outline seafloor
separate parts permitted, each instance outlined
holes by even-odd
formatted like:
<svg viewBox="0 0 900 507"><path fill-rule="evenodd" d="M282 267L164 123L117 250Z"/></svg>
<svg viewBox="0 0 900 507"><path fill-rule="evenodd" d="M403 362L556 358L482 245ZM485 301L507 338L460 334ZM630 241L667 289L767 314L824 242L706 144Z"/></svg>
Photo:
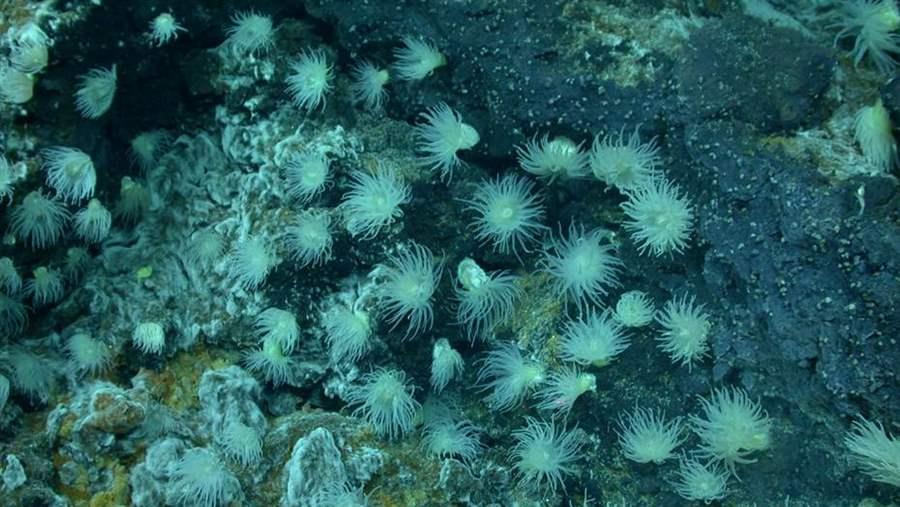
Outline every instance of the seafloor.
<svg viewBox="0 0 900 507"><path fill-rule="evenodd" d="M38 1L0 1L3 65L0 141L7 168L1 171L0 330L0 506L682 506L889 506L900 501L900 385L900 213L896 153L900 90L890 50L900 47L895 3L889 0L346 0ZM649 149L654 189L665 181L690 208L680 235L659 252L648 246L632 207L644 190L599 177L604 137L622 149ZM654 322L628 328L626 347L602 361L571 361L572 325L589 316L611 316L622 293L641 290L656 310ZM525 187L539 208L534 226L515 249L502 247L476 203L492 183L508 177ZM680 423L676 446L657 463L631 460L621 440L630 415L642 407ZM457 266L468 257L489 274L506 271L511 306L485 310L472 340L462 310L467 277ZM410 193L378 228L367 230L349 202L364 175L389 173ZM457 163L450 178L428 161L426 111L443 101L479 136L440 156ZM716 395L743 398L752 420L731 421L734 433L755 422L757 445L741 442L729 458L703 431ZM581 157L579 170L553 177L523 170L523 151L546 135ZM52 147L76 148L90 157L97 182L79 196L65 195L65 174L52 176ZM322 103L310 108L287 88L303 57L322 56L332 69ZM597 283L578 286L579 270L552 270L554 257L578 231L596 231L572 241L598 248L581 269L609 268ZM446 59L419 79L403 79L398 60L406 36L429 43ZM295 222L309 216L324 217L331 248L312 264L297 256ZM328 180L312 195L295 192L288 173L302 153L326 157ZM490 369L502 350L539 369L505 405L495 390L510 378ZM116 67L112 103L92 113L76 101L90 71ZM341 309L365 317L368 331L358 354L335 352L335 317ZM360 61L390 73L381 109L354 100ZM438 395L432 377L435 344L444 338L465 364ZM267 338L259 314L272 307L294 315L300 333L290 345ZM886 37L882 61L873 50L856 59L863 31L846 20L864 7L882 8L866 19ZM58 238L51 223L26 222L25 198L34 191L65 208ZM584 380L568 413L554 409L550 384L575 367ZM419 251L424 246L433 288L397 275L393 263ZM878 464L850 448L866 420L883 431ZM87 235L78 217L91 197L111 212L112 228ZM884 148L878 153L860 132L860 112L878 103L889 122L874 134ZM272 22L259 47L229 38L247 15ZM722 492L685 489L691 462L728 484ZM41 32L48 58L29 52L34 68L22 69L23 34ZM152 40L150 22L166 12L180 28L169 41ZM407 382L397 391L367 389L373 377L388 373ZM681 301L696 325L679 328L666 313ZM527 447L536 427L553 431L543 448ZM135 330L164 332L158 350ZM448 426L464 429L441 441L433 437ZM674 349L680 331L695 349ZM49 226L45 242L29 231ZM371 415L380 402L388 421Z"/></svg>

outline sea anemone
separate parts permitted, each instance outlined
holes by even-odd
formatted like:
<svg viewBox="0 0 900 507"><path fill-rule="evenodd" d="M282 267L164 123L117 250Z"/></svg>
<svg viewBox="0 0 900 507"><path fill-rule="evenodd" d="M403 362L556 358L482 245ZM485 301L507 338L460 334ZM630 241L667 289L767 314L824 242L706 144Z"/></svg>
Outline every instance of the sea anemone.
<svg viewBox="0 0 900 507"><path fill-rule="evenodd" d="M414 418L421 405L413 398L414 386L409 385L405 373L399 370L385 369L381 368L362 377L362 384L350 388L347 393L347 402L351 405L359 405L353 412L354 416L361 415L373 426L379 435L392 439L399 438L413 429Z"/></svg>
<svg viewBox="0 0 900 507"><path fill-rule="evenodd" d="M716 463L704 464L693 458L682 458L677 473L677 482L673 483L676 493L683 498L690 501L701 501L707 504L713 501L724 499L727 494L727 482L728 476L727 471L722 471Z"/></svg>
<svg viewBox="0 0 900 507"><path fill-rule="evenodd" d="M547 179L552 182L558 178L577 178L585 176L588 171L588 163L587 156L581 149L581 144L576 144L570 139L563 137L557 137L551 140L546 134L538 140L536 136L524 145L516 148L519 163L521 168L532 175Z"/></svg>
<svg viewBox="0 0 900 507"><path fill-rule="evenodd" d="M655 310L652 302L644 292L633 290L622 294L617 302L613 316L619 323L626 327L642 327L651 323L654 318Z"/></svg>
<svg viewBox="0 0 900 507"><path fill-rule="evenodd" d="M864 158L881 173L885 173L898 163L898 154L897 145L893 135L893 128L889 113L879 98L873 105L861 108L857 113L854 120L855 139L862 151Z"/></svg>
<svg viewBox="0 0 900 507"><path fill-rule="evenodd" d="M336 363L344 359L354 362L364 356L371 346L372 327L369 314L361 308L352 308L339 304L325 312L322 319L332 363Z"/></svg>
<svg viewBox="0 0 900 507"><path fill-rule="evenodd" d="M27 314L25 306L19 301L8 296L0 292L0 334L10 337L19 333L24 329L27 322Z"/></svg>
<svg viewBox="0 0 900 507"><path fill-rule="evenodd" d="M10 389L10 383L8 379L0 372L0 414L5 407L9 397Z"/></svg>
<svg viewBox="0 0 900 507"><path fill-rule="evenodd" d="M660 348L668 354L672 360L688 366L689 370L694 362L699 360L706 355L709 349L708 337L711 326L708 314L703 311L703 305L694 305L695 298L683 294L680 299L676 297L666 303L657 319L663 330L662 336L657 337Z"/></svg>
<svg viewBox="0 0 900 507"><path fill-rule="evenodd" d="M299 214L292 225L287 230L287 245L290 252L291 259L299 263L299 267L322 264L326 263L331 257L331 252L333 240L330 228L331 220L327 212L321 211L306 210Z"/></svg>
<svg viewBox="0 0 900 507"><path fill-rule="evenodd" d="M256 316L255 323L256 332L262 342L269 340L274 340L280 347L284 353L289 354L294 350L298 343L300 338L300 328L294 315L288 311L272 307L265 310Z"/></svg>
<svg viewBox="0 0 900 507"><path fill-rule="evenodd" d="M417 243L412 243L406 247L400 249L389 258L386 264L378 265L384 280L378 288L379 300L379 307L384 313L393 330L404 321L408 321L405 337L409 338L431 327L433 318L432 297L437 288L438 282L442 273L442 263L436 262L432 253L429 249Z"/></svg>
<svg viewBox="0 0 900 507"><path fill-rule="evenodd" d="M574 463L580 456L580 452L583 442L575 432L570 432L551 423L541 421L528 417L526 427L513 431L512 435L517 442L511 451L514 468L519 476L519 484L535 488L539 488L546 485L553 491L558 487L564 486L564 477L574 474Z"/></svg>
<svg viewBox="0 0 900 507"><path fill-rule="evenodd" d="M262 440L257 430L246 425L240 422L233 421L226 426L220 435L218 440L226 456L230 459L246 467L258 463L262 457Z"/></svg>
<svg viewBox="0 0 900 507"><path fill-rule="evenodd" d="M10 216L10 229L14 235L28 242L32 248L43 248L54 245L62 234L63 227L70 216L64 205L55 199L46 197L38 190L28 193L20 204L12 209Z"/></svg>
<svg viewBox="0 0 900 507"><path fill-rule="evenodd" d="M96 68L79 77L79 87L75 94L76 109L84 117L90 119L98 118L107 112L111 106L116 93L117 83L117 66L113 65L109 68Z"/></svg>
<svg viewBox="0 0 900 507"><path fill-rule="evenodd" d="M459 303L457 310L457 322L465 325L467 334L471 340L484 337L499 323L507 319L513 313L515 301L521 296L521 290L517 284L518 277L502 271L490 273L485 272L473 259L465 258L458 264L456 280L455 296Z"/></svg>
<svg viewBox="0 0 900 507"><path fill-rule="evenodd" d="M651 462L660 464L674 455L674 451L686 438L681 418L676 418L666 422L663 412L640 408L636 408L633 412L618 420L618 431L619 443L627 459L640 463L646 463Z"/></svg>
<svg viewBox="0 0 900 507"><path fill-rule="evenodd" d="M196 267L200 267L212 265L220 260L225 248L222 236L213 229L207 229L193 234L187 247L186 257L189 263Z"/></svg>
<svg viewBox="0 0 900 507"><path fill-rule="evenodd" d="M170 487L173 491L174 499L179 505L190 505L198 507L214 507L228 504L241 497L241 490L239 482L215 453L205 448L193 448L186 451L182 457L170 466L171 470Z"/></svg>
<svg viewBox="0 0 900 507"><path fill-rule="evenodd" d="M19 171L18 168L25 168L24 164L17 164L11 165L5 156L0 155L0 203L8 199L12 202L14 191L14 187L17 182L25 176L25 171Z"/></svg>
<svg viewBox="0 0 900 507"><path fill-rule="evenodd" d="M528 251L527 244L536 241L538 236L547 228L539 222L544 218L544 208L539 197L533 193L534 183L525 178L514 175L508 175L496 179L482 182L476 190L471 200L464 201L467 205L466 209L475 213L474 227L478 240L492 244L494 249L504 254L511 253L518 255L519 250Z"/></svg>
<svg viewBox="0 0 900 507"><path fill-rule="evenodd" d="M49 55L48 49L49 39L43 31L34 24L30 24L31 28L27 28L14 37L10 44L10 64L17 70L23 73L32 75L40 72L48 65Z"/></svg>
<svg viewBox="0 0 900 507"><path fill-rule="evenodd" d="M464 362L459 352L452 348L449 342L446 338L441 338L435 342L433 349L430 381L432 388L435 393L440 393L452 379L462 374Z"/></svg>
<svg viewBox="0 0 900 507"><path fill-rule="evenodd" d="M250 289L255 290L264 282L271 268L275 266L277 259L266 242L260 237L252 236L238 242L233 248L226 261L228 266L229 276L239 284L245 290Z"/></svg>
<svg viewBox="0 0 900 507"><path fill-rule="evenodd" d="M591 308L585 315L566 324L561 345L561 357L565 360L584 365L605 366L630 345L628 338L622 333L622 326L610 318L609 311L599 313Z"/></svg>
<svg viewBox="0 0 900 507"><path fill-rule="evenodd" d="M0 66L0 96L5 102L15 104L23 104L29 102L33 97L35 79L33 75L28 73L22 72L10 66Z"/></svg>
<svg viewBox="0 0 900 507"><path fill-rule="evenodd" d="M140 322L133 331L132 336L132 342L137 349L146 354L160 354L163 350L165 346L165 333L162 325L156 322L148 321L150 322Z"/></svg>
<svg viewBox="0 0 900 507"><path fill-rule="evenodd" d="M546 379L545 367L540 361L523 358L518 346L511 342L501 342L479 362L480 366L476 382L481 385L482 391L491 391L485 398L485 402L494 410L503 411L511 410L519 406L527 394Z"/></svg>
<svg viewBox="0 0 900 507"><path fill-rule="evenodd" d="M287 77L288 91L295 105L308 111L314 110L320 106L324 108L326 103L325 96L332 88L331 81L334 75L332 65L327 61L324 51L305 49L298 59L291 64L291 75Z"/></svg>
<svg viewBox="0 0 900 507"><path fill-rule="evenodd" d="M854 422L851 431L845 436L844 443L850 452L852 461L866 474L876 481L900 487L900 441L895 436L888 434L881 423L870 421L861 417Z"/></svg>
<svg viewBox="0 0 900 507"><path fill-rule="evenodd" d="M421 39L406 36L402 38L403 46L394 50L395 61L394 68L402 80L420 80L431 75L434 70L442 66L446 65L447 61L445 57L436 47Z"/></svg>
<svg viewBox="0 0 900 507"><path fill-rule="evenodd" d="M538 408L542 410L552 411L556 415L568 415L578 397L587 392L596 392L596 378L594 374L581 372L575 368L566 366L550 374L547 380L536 395L540 401Z"/></svg>
<svg viewBox="0 0 900 507"><path fill-rule="evenodd" d="M77 213L74 218L75 222L75 231L77 236L88 243L98 243L105 239L109 233L112 222L112 214L96 199L91 199L86 207Z"/></svg>
<svg viewBox="0 0 900 507"><path fill-rule="evenodd" d="M58 271L41 266L34 269L32 278L27 281L25 285L25 293L31 297L32 301L36 307L40 307L57 302L62 299L64 295L63 278Z"/></svg>
<svg viewBox="0 0 900 507"><path fill-rule="evenodd" d="M858 65L867 54L882 74L890 74L896 66L896 62L891 54L900 54L900 34L896 33L900 25L900 12L894 0L846 0L839 3L843 12L839 17L839 21L832 26L841 28L835 38L835 45L841 39L848 36L855 36L854 46L851 52L855 66Z"/></svg>
<svg viewBox="0 0 900 507"><path fill-rule="evenodd" d="M579 309L584 309L589 303L600 304L600 298L607 293L606 287L617 285L617 274L622 263L613 254L614 246L602 242L609 237L609 232L602 229L595 229L586 233L583 227L570 224L567 237L562 235L559 239L551 239L545 249L540 269L552 276L555 290L558 295L576 303Z"/></svg>
<svg viewBox="0 0 900 507"><path fill-rule="evenodd" d="M439 420L425 426L422 442L426 452L430 455L444 458L457 457L465 461L474 460L483 448L479 440L480 429L468 421Z"/></svg>
<svg viewBox="0 0 900 507"><path fill-rule="evenodd" d="M76 333L71 336L67 342L66 347L71 363L73 370L91 375L95 375L101 373L108 367L111 360L112 352L107 344L84 333Z"/></svg>
<svg viewBox="0 0 900 507"><path fill-rule="evenodd" d="M442 180L451 178L453 170L460 166L462 162L458 155L458 151L471 149L479 142L480 137L475 128L468 124L463 122L460 114L453 110L445 103L441 102L420 115L424 121L415 127L415 133L418 139L417 148L422 154L420 161L421 165L429 167L433 171L439 171Z"/></svg>
<svg viewBox="0 0 900 507"><path fill-rule="evenodd" d="M391 224L398 218L404 216L400 206L408 203L412 197L409 186L399 179L391 166L380 165L374 173L359 171L351 173L352 182L348 193L344 195L340 207L346 217L346 228L351 235L369 239L374 238L382 229Z"/></svg>
<svg viewBox="0 0 900 507"><path fill-rule="evenodd" d="M7 295L16 295L22 289L22 280L12 260L8 257L2 257L0 260L0 290Z"/></svg>
<svg viewBox="0 0 900 507"><path fill-rule="evenodd" d="M155 168L157 164L159 155L170 140L169 134L162 130L155 130L138 133L130 142L129 151L129 156L133 162L139 166L141 171L145 173Z"/></svg>
<svg viewBox="0 0 900 507"><path fill-rule="evenodd" d="M379 68L372 63L364 60L353 67L351 71L351 79L350 90L353 102L362 104L364 108L371 110L378 110L382 108L388 97L387 91L385 87L391 78L388 70Z"/></svg>
<svg viewBox="0 0 900 507"><path fill-rule="evenodd" d="M253 11L236 13L231 17L232 24L226 31L227 38L223 46L230 48L234 56L249 54L254 56L258 53L265 53L274 46L274 31L272 18L257 13Z"/></svg>
<svg viewBox="0 0 900 507"><path fill-rule="evenodd" d="M166 44L171 41L177 39L179 31L187 31L183 26L179 24L172 14L168 13L161 13L150 22L150 31L148 34L148 38L155 46L159 47Z"/></svg>
<svg viewBox="0 0 900 507"><path fill-rule="evenodd" d="M330 162L324 153L305 152L292 155L285 165L284 170L287 186L287 194L303 203L307 203L327 188L331 179Z"/></svg>
<svg viewBox="0 0 900 507"><path fill-rule="evenodd" d="M77 281L87 270L92 259L86 248L82 247L69 247L66 251L63 267L63 272L67 279L71 281Z"/></svg>
<svg viewBox="0 0 900 507"><path fill-rule="evenodd" d="M249 371L262 375L265 380L272 383L276 387L283 384L292 382L297 365L293 358L285 354L281 346L279 339L272 337L265 339L260 349L244 353L243 362Z"/></svg>
<svg viewBox="0 0 900 507"><path fill-rule="evenodd" d="M638 250L642 255L647 252L660 256L674 252L683 252L691 233L693 217L693 211L688 199L680 194L678 187L667 181L655 180L650 183L628 192L628 199L621 206L628 218L625 222L624 226L638 246Z"/></svg>
<svg viewBox="0 0 900 507"><path fill-rule="evenodd" d="M326 481L322 486L310 499L310 505L326 507L369 507L368 499L362 487L356 488L347 482Z"/></svg>
<svg viewBox="0 0 900 507"><path fill-rule="evenodd" d="M618 137L607 135L602 138L596 136L591 148L590 161L590 166L595 177L609 185L624 191L630 191L647 186L659 176L657 168L660 162L655 138L646 143L642 143L639 136L639 131L637 127L626 141L623 127L618 134Z"/></svg>
<svg viewBox="0 0 900 507"><path fill-rule="evenodd" d="M96 171L90 156L78 149L65 147L53 147L42 151L44 162L43 167L46 172L49 185L55 189L58 196L65 202L77 202L93 195L96 184Z"/></svg>
<svg viewBox="0 0 900 507"><path fill-rule="evenodd" d="M724 462L725 466L735 475L735 464L744 464L756 461L747 457L754 452L767 449L770 444L771 421L763 411L759 403L752 400L744 390L737 388L716 389L709 398L700 398L705 417L691 416L690 421L694 431L702 441L699 455L705 458Z"/></svg>
<svg viewBox="0 0 900 507"><path fill-rule="evenodd" d="M12 348L8 356L8 363L12 369L12 384L16 391L27 396L32 400L46 402L49 398L54 381L54 370L51 364L41 357L22 348Z"/></svg>
<svg viewBox="0 0 900 507"><path fill-rule="evenodd" d="M119 219L127 223L135 223L145 214L150 207L151 200L150 193L143 184L127 176L121 178L119 199L114 210L114 216Z"/></svg>

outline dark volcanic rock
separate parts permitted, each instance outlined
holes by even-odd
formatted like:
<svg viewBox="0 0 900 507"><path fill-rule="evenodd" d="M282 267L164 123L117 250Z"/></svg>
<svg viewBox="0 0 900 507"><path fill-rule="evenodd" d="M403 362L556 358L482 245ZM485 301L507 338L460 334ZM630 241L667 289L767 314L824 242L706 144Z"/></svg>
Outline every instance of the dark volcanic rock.
<svg viewBox="0 0 900 507"><path fill-rule="evenodd" d="M712 20L693 34L674 73L683 105L684 122L689 123L705 118L734 118L765 131L787 130L814 124L827 116L828 110L822 106L822 96L829 84L834 62L831 51L811 41L796 31L770 26L752 18L731 16L721 20Z"/></svg>

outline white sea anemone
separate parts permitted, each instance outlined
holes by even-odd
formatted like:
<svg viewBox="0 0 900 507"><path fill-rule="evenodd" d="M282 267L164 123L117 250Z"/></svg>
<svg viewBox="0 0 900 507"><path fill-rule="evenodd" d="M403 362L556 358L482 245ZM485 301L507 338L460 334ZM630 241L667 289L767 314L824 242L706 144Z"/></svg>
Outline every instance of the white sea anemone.
<svg viewBox="0 0 900 507"><path fill-rule="evenodd" d="M855 65L859 64L867 54L882 74L890 74L897 65L892 55L900 54L900 34L896 33L900 25L900 12L894 0L846 0L838 3L842 11L837 22L832 26L841 28L835 38L835 43L846 36L856 36L851 54Z"/></svg>
<svg viewBox="0 0 900 507"><path fill-rule="evenodd" d="M900 439L888 433L880 422L870 421L861 417L854 421L850 432L845 436L844 443L851 454L851 458L855 465L875 481L900 487Z"/></svg>
<svg viewBox="0 0 900 507"><path fill-rule="evenodd" d="M705 313L703 305L694 305L695 298L684 295L680 298L674 298L666 303L656 319L663 328L663 333L657 338L660 348L668 354L673 362L678 362L691 368L694 363L706 355L709 349L709 333L711 326L709 315Z"/></svg>
<svg viewBox="0 0 900 507"><path fill-rule="evenodd" d="M865 159L882 173L888 173L893 166L898 164L898 151L896 142L893 135L893 127L889 113L880 98L871 106L865 106L857 112L854 122L855 139L861 149Z"/></svg>
<svg viewBox="0 0 900 507"><path fill-rule="evenodd" d="M108 111L112 104L117 89L117 66L113 65L109 68L96 68L79 77L79 87L75 93L76 103L76 108L83 117L90 119L98 118Z"/></svg>
<svg viewBox="0 0 900 507"><path fill-rule="evenodd" d="M477 380L482 390L491 392L486 396L485 401L491 409L503 412L514 409L520 405L528 393L546 380L546 368L540 361L524 358L516 344L511 342L501 342L481 360Z"/></svg>
<svg viewBox="0 0 900 507"><path fill-rule="evenodd" d="M407 36L402 38L403 46L394 51L396 62L394 67L401 79L408 80L420 80L432 74L433 71L447 63L445 56L434 46L423 40Z"/></svg>
<svg viewBox="0 0 900 507"><path fill-rule="evenodd" d="M344 195L340 208L346 217L346 228L351 235L369 239L375 237L380 231L404 214L400 206L408 203L412 197L409 186L400 179L392 167L380 164L374 173L355 171L349 175L352 180L349 192Z"/></svg>
<svg viewBox="0 0 900 507"><path fill-rule="evenodd" d="M292 155L285 165L284 170L288 194L302 203L306 203L310 201L326 189L331 179L330 161L324 153L308 152L303 152Z"/></svg>
<svg viewBox="0 0 900 507"><path fill-rule="evenodd" d="M660 162L655 138L646 143L641 142L638 128L625 140L623 127L617 136L607 135L602 138L598 136L594 139L590 156L590 166L596 178L620 190L631 190L649 185L659 174L657 168Z"/></svg>
<svg viewBox="0 0 900 507"><path fill-rule="evenodd" d="M445 103L441 102L421 114L423 122L415 127L415 133L418 139L417 148L422 154L420 160L422 165L440 173L442 180L451 178L453 170L460 166L462 162L458 155L459 151L471 149L480 141L479 133L471 125L464 123L460 114L452 109Z"/></svg>
<svg viewBox="0 0 900 507"><path fill-rule="evenodd" d="M466 209L475 212L476 218L473 225L478 240L492 244L494 249L504 254L511 253L518 255L519 250L528 251L527 244L535 242L546 228L541 222L545 216L541 198L533 192L535 184L524 177L508 175L484 182L478 186L471 200L464 201L467 205Z"/></svg>
<svg viewBox="0 0 900 507"><path fill-rule="evenodd" d="M54 188L61 199L67 202L77 202L93 195L97 180L95 167L90 156L78 149L60 146L46 149L41 152L44 160L43 168L47 173L47 179L50 186Z"/></svg>
<svg viewBox="0 0 900 507"><path fill-rule="evenodd" d="M577 399L583 394L590 392L596 392L596 378L594 374L582 372L573 367L565 366L550 374L547 380L538 392L539 403L538 408L552 412L556 415L568 415Z"/></svg>
<svg viewBox="0 0 900 507"><path fill-rule="evenodd" d="M331 257L331 252L333 240L331 232L331 219L327 212L320 210L305 210L298 215L292 226L287 229L287 242L292 260L298 261L299 267L312 266L326 263Z"/></svg>
<svg viewBox="0 0 900 507"><path fill-rule="evenodd" d="M255 320L256 333L264 344L267 340L272 340L276 342L284 353L289 354L295 349L299 342L301 332L295 316L289 311L273 307L265 310L258 315Z"/></svg>
<svg viewBox="0 0 900 507"><path fill-rule="evenodd" d="M564 427L558 427L553 423L542 422L530 417L526 419L527 426L516 430L511 433L517 442L511 452L514 467L519 477L519 484L538 489L546 484L552 492L558 487L564 486L564 477L574 473L574 463L580 456L580 452L583 442L575 432L566 431Z"/></svg>
<svg viewBox="0 0 900 507"><path fill-rule="evenodd" d="M677 475L677 481L673 483L676 493L683 498L690 501L701 501L707 504L713 501L724 499L728 491L727 484L728 474L715 463L705 464L693 458L681 458Z"/></svg>
<svg viewBox="0 0 900 507"><path fill-rule="evenodd" d="M464 364L462 357L459 352L453 349L446 338L442 338L435 342L433 349L430 382L434 392L439 393L443 390L452 379L459 376L462 372Z"/></svg>
<svg viewBox="0 0 900 507"><path fill-rule="evenodd" d="M563 336L561 355L563 359L584 365L605 366L628 347L630 343L628 339L622 332L622 326L611 318L608 311L600 313L593 309L589 309L585 315L566 324Z"/></svg>
<svg viewBox="0 0 900 507"><path fill-rule="evenodd" d="M351 72L351 80L350 89L353 101L362 104L366 109L375 110L381 109L388 96L385 86L390 81L390 75L387 69L383 69L376 66L372 63L364 60L354 66Z"/></svg>
<svg viewBox="0 0 900 507"><path fill-rule="evenodd" d="M693 212L689 199L681 194L679 188L667 181L655 180L650 183L628 192L628 199L621 206L627 217L624 226L638 246L638 250L642 255L648 252L656 256L660 256L674 252L680 253L685 249L692 230Z"/></svg>
<svg viewBox="0 0 900 507"><path fill-rule="evenodd" d="M131 140L129 150L129 155L132 161L138 165L144 174L155 168L160 154L170 139L169 134L162 130L153 130L139 133Z"/></svg>
<svg viewBox="0 0 900 507"><path fill-rule="evenodd" d="M132 223L136 222L149 210L151 203L151 196L149 191L141 182L126 176L121 179L120 188L119 199L114 210L114 216L119 219L127 223Z"/></svg>
<svg viewBox="0 0 900 507"><path fill-rule="evenodd" d="M147 321L149 322L140 322L133 331L132 336L132 341L135 347L145 354L160 354L163 350L165 346L165 333L162 325L157 322Z"/></svg>
<svg viewBox="0 0 900 507"><path fill-rule="evenodd" d="M457 322L464 325L469 339L484 338L499 323L507 319L513 313L515 301L519 298L521 291L517 284L518 277L502 271L487 273L473 259L465 258L457 265L455 294L459 304L457 311Z"/></svg>
<svg viewBox="0 0 900 507"><path fill-rule="evenodd" d="M586 232L583 226L577 226L573 223L569 225L568 234L550 240L540 263L541 270L551 275L556 294L575 303L580 310L591 303L599 305L601 297L606 295L608 287L617 285L618 272L622 262L613 255L614 247L606 241L610 232L600 229L596 229Z"/></svg>
<svg viewBox="0 0 900 507"><path fill-rule="evenodd" d="M158 47L178 38L178 32L187 31L183 26L179 24L172 14L168 13L161 13L150 22L150 30L148 34L148 39Z"/></svg>
<svg viewBox="0 0 900 507"><path fill-rule="evenodd" d="M348 390L346 399L349 404L359 406L354 410L353 415L362 415L373 426L379 435L393 439L399 438L413 429L414 418L420 407L419 403L414 399L413 394L415 387L409 384L405 372L398 370L380 369L363 376L361 385L355 386Z"/></svg>
<svg viewBox="0 0 900 507"><path fill-rule="evenodd" d="M322 317L322 323L326 332L326 341L329 346L330 357L333 364L345 359L351 362L355 362L365 355L371 346L372 325L370 315L361 308L353 308L340 304L327 310Z"/></svg>
<svg viewBox="0 0 900 507"><path fill-rule="evenodd" d="M234 55L239 56L247 54L254 55L266 52L274 46L274 31L272 18L257 13L253 11L236 13L231 17L232 25L226 30L227 38L223 46L230 48Z"/></svg>
<svg viewBox="0 0 900 507"><path fill-rule="evenodd" d="M28 193L21 203L13 208L10 214L10 228L13 235L27 242L33 248L45 248L54 245L62 234L64 226L70 216L64 205L56 199L45 197L39 189Z"/></svg>
<svg viewBox="0 0 900 507"><path fill-rule="evenodd" d="M324 108L326 103L325 96L332 88L331 81L334 75L332 66L327 60L324 51L305 49L301 55L291 66L291 75L287 77L288 91L295 105L308 111L312 111L320 107Z"/></svg>
<svg viewBox="0 0 900 507"><path fill-rule="evenodd" d="M633 412L622 418L618 422L619 429L618 433L620 445L626 458L639 463L645 463L652 462L659 465L674 455L674 451L686 438L681 418L677 418L667 421L662 412L641 408L636 408Z"/></svg>
<svg viewBox="0 0 900 507"><path fill-rule="evenodd" d="M613 316L619 323L626 327L642 327L648 325L653 321L655 311L653 303L645 293L636 290L632 290L622 294L617 302Z"/></svg>
<svg viewBox="0 0 900 507"><path fill-rule="evenodd" d="M112 221L112 214L96 199L91 199L86 207L77 213L74 218L75 222L75 232L78 237L89 243L98 243L104 240L109 233Z"/></svg>
<svg viewBox="0 0 900 507"><path fill-rule="evenodd" d="M0 96L6 102L14 104L23 104L29 102L33 97L35 79L32 74L26 73L7 65L0 66Z"/></svg>
<svg viewBox="0 0 900 507"><path fill-rule="evenodd" d="M536 137L516 149L520 166L528 173L553 181L558 178L577 178L585 176L588 171L588 161L587 156L581 149L581 145L565 137L556 137L551 140L546 134L539 139Z"/></svg>
<svg viewBox="0 0 900 507"><path fill-rule="evenodd" d="M63 278L59 272L44 266L39 266L33 270L33 278L26 281L25 288L25 293L30 296L35 306L40 307L57 302L62 299L65 294L63 282Z"/></svg>
<svg viewBox="0 0 900 507"><path fill-rule="evenodd" d="M700 398L705 417L690 416L691 426L701 440L700 456L722 462L735 475L735 464L744 464L754 462L748 456L754 452L767 449L770 444L771 421L763 410L758 402L751 399L745 390L737 388L722 388L714 391L709 398Z"/></svg>
<svg viewBox="0 0 900 507"><path fill-rule="evenodd" d="M433 320L432 300L442 273L442 264L436 260L429 249L417 243L412 243L400 249L389 258L387 263L377 266L385 280L379 287L379 305L392 329L397 328L402 322L407 321L406 339L430 328Z"/></svg>
<svg viewBox="0 0 900 507"><path fill-rule="evenodd" d="M275 266L277 259L267 242L260 237L253 236L237 242L228 257L227 261L229 276L237 282L244 289L256 289L264 282L271 268Z"/></svg>

